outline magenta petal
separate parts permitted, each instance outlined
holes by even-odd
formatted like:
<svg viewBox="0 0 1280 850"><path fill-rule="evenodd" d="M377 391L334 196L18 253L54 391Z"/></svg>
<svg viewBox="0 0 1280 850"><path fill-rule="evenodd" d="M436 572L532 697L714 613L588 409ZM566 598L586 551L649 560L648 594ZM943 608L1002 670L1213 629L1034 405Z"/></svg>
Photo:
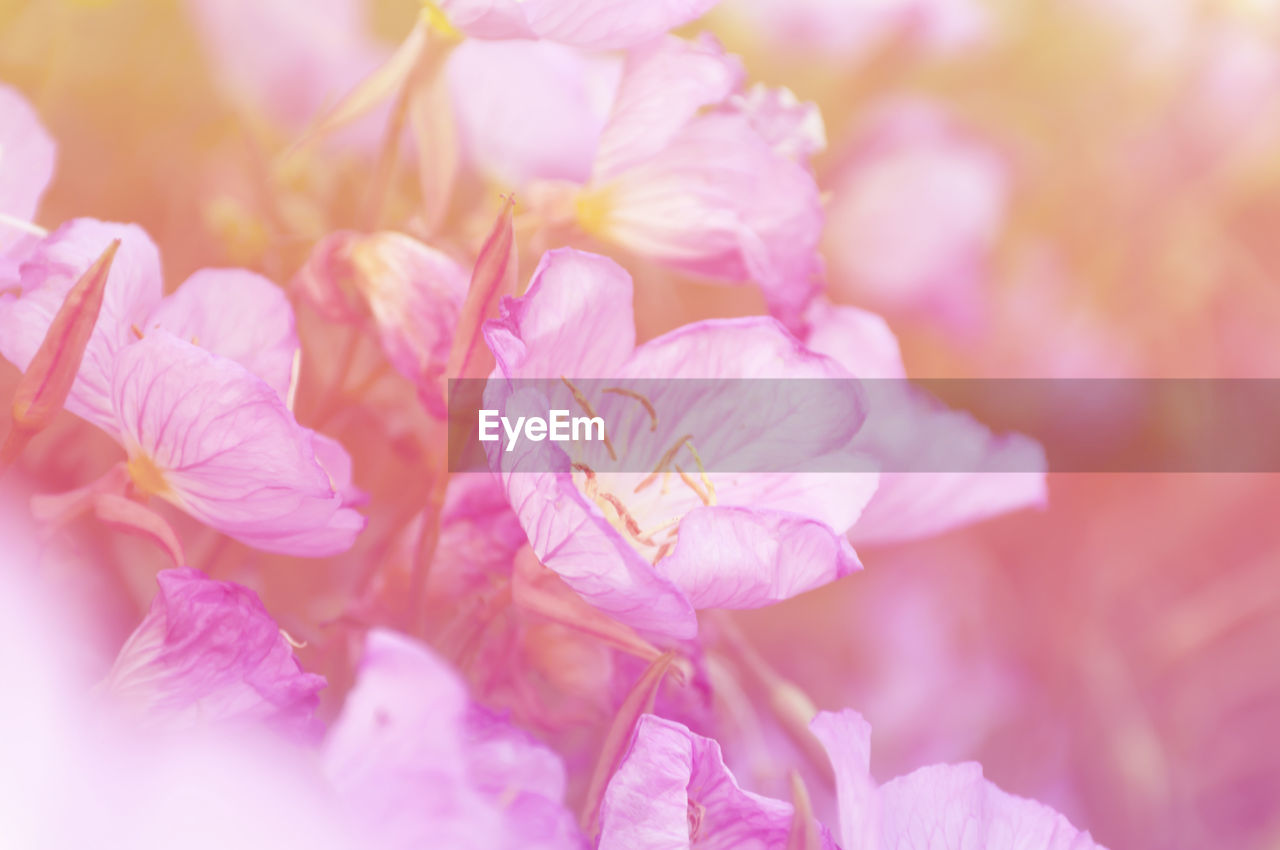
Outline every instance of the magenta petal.
<svg viewBox="0 0 1280 850"><path fill-rule="evenodd" d="M21 222L30 222L37 212L40 200L53 174L56 156L56 145L41 123L34 109L16 89L0 83L0 215ZM0 257L25 237L23 232L4 222L0 222Z"/></svg>
<svg viewBox="0 0 1280 850"><path fill-rule="evenodd" d="M657 572L674 582L696 608L754 608L769 605L821 586L862 567L845 537L821 522L798 515L750 508L706 507L691 510L681 521L675 551L657 563Z"/></svg>
<svg viewBox="0 0 1280 850"><path fill-rule="evenodd" d="M683 725L647 714L639 722L631 745L610 781L602 801L599 850L629 850L633 848L704 848L708 850L782 850L786 847L794 809L790 804L743 790L724 763L718 743L694 734ZM820 842L824 850L837 850L834 842L824 828Z"/></svg>
<svg viewBox="0 0 1280 850"><path fill-rule="evenodd" d="M313 434L298 425L275 390L237 363L215 355L157 329L118 355L114 378L113 399L135 483L144 490L167 499L201 521L249 545L269 551L316 557L345 551L363 526L363 518L343 505L343 498L317 457Z"/></svg>
<svg viewBox="0 0 1280 850"><path fill-rule="evenodd" d="M281 289L261 275L242 269L203 269L194 273L172 294L163 299L151 313L142 332L158 327L213 353L240 363L271 386L283 399L288 397L294 364L299 348L292 307Z"/></svg>
<svg viewBox="0 0 1280 850"><path fill-rule="evenodd" d="M36 244L21 266L19 295L0 294L0 354L25 371L38 349L56 313L73 285L115 239L121 241L110 270L101 310L65 408L117 437L111 394L114 354L137 338L133 327L141 327L149 310L160 300L163 288L158 250L144 231L138 226L106 223L90 219L74 219Z"/></svg>
<svg viewBox="0 0 1280 850"><path fill-rule="evenodd" d="M147 615L122 647L105 685L112 696L163 725L176 726L228 722L263 722L298 729L309 726L318 703L318 691L326 685L323 677L304 672L285 638L254 592L233 583L210 580L198 570L183 567L158 573L159 590Z"/></svg>

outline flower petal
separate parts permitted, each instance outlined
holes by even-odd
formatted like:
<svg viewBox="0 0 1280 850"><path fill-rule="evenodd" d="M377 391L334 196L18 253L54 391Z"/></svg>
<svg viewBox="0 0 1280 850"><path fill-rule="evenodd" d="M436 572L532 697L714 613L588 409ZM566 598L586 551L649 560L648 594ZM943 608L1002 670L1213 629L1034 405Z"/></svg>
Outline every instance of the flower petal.
<svg viewBox="0 0 1280 850"><path fill-rule="evenodd" d="M0 83L0 219L7 218L17 222L29 222L34 218L41 198L52 177L56 158L56 145L40 121L34 109L16 89ZM0 257L25 237L25 233L0 220Z"/></svg>
<svg viewBox="0 0 1280 850"><path fill-rule="evenodd" d="M275 390L238 364L212 354L158 329L117 356L112 396L135 482L140 488L167 499L201 521L249 545L266 550L306 556L330 555L348 549L363 526L363 518L343 505L343 498L317 459L313 434L298 425Z"/></svg>
<svg viewBox="0 0 1280 850"><path fill-rule="evenodd" d="M245 269L203 269L194 273L172 294L163 299L151 313L143 332L158 327L220 356L236 361L270 385L282 398L287 398L295 357L299 349L292 307L283 291L265 277Z"/></svg>
<svg viewBox="0 0 1280 850"><path fill-rule="evenodd" d="M133 327L141 327L149 310L161 299L162 283L159 253L145 232L137 226L106 223L90 219L73 219L39 242L22 265L19 295L0 294L0 353L25 372L69 290L116 238L122 242L112 262L101 310L65 406L67 410L95 424L116 438L117 434L110 390L115 353L136 339Z"/></svg>
<svg viewBox="0 0 1280 850"><path fill-rule="evenodd" d="M323 677L302 671L290 645L255 593L237 584L212 580L199 571L186 567L161 571L157 577L159 589L147 615L121 648L105 686L111 695L160 724L173 727L212 723L262 722L299 730L310 725L319 700L318 691L326 685Z"/></svg>

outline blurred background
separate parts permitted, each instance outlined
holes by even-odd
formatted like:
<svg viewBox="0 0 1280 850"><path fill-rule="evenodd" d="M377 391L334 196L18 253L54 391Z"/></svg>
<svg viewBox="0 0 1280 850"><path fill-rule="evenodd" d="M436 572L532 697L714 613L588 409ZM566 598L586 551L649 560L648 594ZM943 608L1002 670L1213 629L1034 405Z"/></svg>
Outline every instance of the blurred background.
<svg viewBox="0 0 1280 850"><path fill-rule="evenodd" d="M828 213L823 248L832 299L883 313L898 336L912 377L1280 377L1280 2L1257 0L728 0L688 32L711 31L745 60L752 79L786 87L822 108L829 145L815 162ZM1050 476L1050 505L922 542L862 551L865 573L788 603L735 617L759 651L825 707L856 706L875 727L874 772L884 779L930 762L978 759L1002 788L1050 803L1113 850L1280 849L1280 478L1264 475L1059 475ZM417 3L253 0L0 0L0 77L31 99L59 146L58 169L37 221L48 226L79 215L142 223L160 246L170 288L199 266L245 264L286 283L320 235L360 224L359 201L377 147L352 134L295 157L279 157L315 115L384 58L409 29ZM253 583L296 635L337 614L327 577L347 576L396 530L390 519L364 547L303 577L283 559L258 558L250 572L239 549L208 540L216 575ZM762 311L759 295L635 267L641 334L651 336L694 318ZM374 406L332 424L355 457L358 483L375 494L420 492L413 439L368 440L385 412ZM78 486L110 463L101 441L68 417L23 460L49 491ZM476 173L457 194L446 239L473 246L491 221L501 180ZM320 386L344 355L301 316L311 381L299 394L300 420L325 412ZM92 570L73 579L110 634L128 633L135 601ZM161 562L153 551L125 540L93 553L142 597ZM392 188L388 218L404 217L414 204L408 179ZM0 392L10 392L17 372L0 368Z"/></svg>

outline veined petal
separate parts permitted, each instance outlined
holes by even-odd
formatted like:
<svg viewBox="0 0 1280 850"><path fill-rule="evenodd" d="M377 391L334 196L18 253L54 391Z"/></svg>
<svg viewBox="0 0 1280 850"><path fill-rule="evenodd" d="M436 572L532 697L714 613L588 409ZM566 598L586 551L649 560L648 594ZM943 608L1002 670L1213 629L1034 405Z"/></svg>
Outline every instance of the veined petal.
<svg viewBox="0 0 1280 850"><path fill-rule="evenodd" d="M145 232L137 226L105 223L89 219L71 220L37 244L21 266L18 295L0 294L0 354L25 372L69 290L115 239L121 242L112 263L98 319L85 350L78 374L64 407L118 438L111 396L114 354L137 338L133 328L142 326L149 311L162 297L162 279L158 251Z"/></svg>
<svg viewBox="0 0 1280 850"><path fill-rule="evenodd" d="M35 216L42 196L52 177L56 158L56 145L41 123L34 109L16 89L0 83L0 218L6 217L18 222L28 222ZM0 220L0 257L25 237L25 233Z"/></svg>
<svg viewBox="0 0 1280 850"><path fill-rule="evenodd" d="M745 507L699 507L683 516L674 550L656 564L656 570L677 585L695 608L755 608L773 604L816 588L861 568L858 558L842 534L817 520L800 515Z"/></svg>
<svg viewBox="0 0 1280 850"><path fill-rule="evenodd" d="M142 333L158 327L211 352L239 363L266 382L283 398L287 398L294 360L299 348L292 307L282 290L266 278L245 269L200 269L151 311Z"/></svg>
<svg viewBox="0 0 1280 850"><path fill-rule="evenodd" d="M187 567L161 571L157 577L159 589L147 615L124 644L106 681L107 692L116 699L162 726L179 727L197 724L263 722L300 730L310 724L318 702L318 691L326 685L323 677L303 671L281 631L254 592L234 583L211 580L199 571Z"/></svg>
<svg viewBox="0 0 1280 850"><path fill-rule="evenodd" d="M145 491L163 497L212 527L257 548L304 556L330 555L348 549L363 526L363 519L343 505L343 498L318 460L312 433L298 425L275 390L237 363L209 353L160 329L122 351L115 363L113 400L135 484Z"/></svg>
<svg viewBox="0 0 1280 850"><path fill-rule="evenodd" d="M503 375L512 378L577 378L614 377L635 346L635 337L631 279L624 269L606 257L565 248L547 252L539 263L526 293L519 298L503 298L498 318L485 323L485 337Z"/></svg>
<svg viewBox="0 0 1280 850"><path fill-rule="evenodd" d="M786 848L794 809L790 804L743 790L725 765L717 742L694 734L683 725L648 714L640 719L631 745L606 789L601 811L600 850L626 850L630 848L696 848L708 850L782 850ZM832 850L837 846L824 828L820 835L821 847Z"/></svg>
<svg viewBox="0 0 1280 850"><path fill-rule="evenodd" d="M745 75L741 61L725 52L718 42L708 36L693 41L669 37L628 54L621 82L597 152L594 176L602 185L629 168L663 151L684 127L703 109L720 103L740 87Z"/></svg>

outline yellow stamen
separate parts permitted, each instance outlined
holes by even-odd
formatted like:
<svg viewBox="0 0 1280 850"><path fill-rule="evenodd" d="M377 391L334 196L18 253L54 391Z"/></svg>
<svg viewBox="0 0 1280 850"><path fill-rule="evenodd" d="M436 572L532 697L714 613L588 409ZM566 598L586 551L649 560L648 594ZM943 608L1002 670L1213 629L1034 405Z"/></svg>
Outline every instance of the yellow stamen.
<svg viewBox="0 0 1280 850"><path fill-rule="evenodd" d="M650 431L653 432L657 430L658 420L656 411L650 400L640 393L620 387L612 387L601 390L606 393L611 393L631 398L637 401L644 407L650 418L651 422Z"/></svg>
<svg viewBox="0 0 1280 850"><path fill-rule="evenodd" d="M423 0L423 14L431 30L438 35L450 40L461 40L464 36L457 28L453 26L444 12L436 3L429 0Z"/></svg>
<svg viewBox="0 0 1280 850"><path fill-rule="evenodd" d="M701 480L706 489L709 499L708 504L712 505L716 504L716 493L714 485L710 480L705 467L701 458L690 438L685 440L685 442L697 465Z"/></svg>
<svg viewBox="0 0 1280 850"><path fill-rule="evenodd" d="M581 406L588 417L597 418L597 415L590 403L575 385L562 375L561 380L570 390L574 398L575 402ZM613 446L608 436L606 424L603 435L603 441L611 459L617 461L617 456Z"/></svg>
<svg viewBox="0 0 1280 850"><path fill-rule="evenodd" d="M152 495L162 495L170 490L169 485L159 467L146 454L140 454L131 458L127 464L127 470L135 486L144 493Z"/></svg>
<svg viewBox="0 0 1280 850"><path fill-rule="evenodd" d="M650 474L635 487L633 492L637 493L649 486L657 477L660 473L666 470L682 446L692 439L692 434L686 434L678 439L659 460Z"/></svg>
<svg viewBox="0 0 1280 850"><path fill-rule="evenodd" d="M699 498L705 506L711 506L713 502L710 496L702 490L694 480L677 464L675 469L681 479Z"/></svg>

